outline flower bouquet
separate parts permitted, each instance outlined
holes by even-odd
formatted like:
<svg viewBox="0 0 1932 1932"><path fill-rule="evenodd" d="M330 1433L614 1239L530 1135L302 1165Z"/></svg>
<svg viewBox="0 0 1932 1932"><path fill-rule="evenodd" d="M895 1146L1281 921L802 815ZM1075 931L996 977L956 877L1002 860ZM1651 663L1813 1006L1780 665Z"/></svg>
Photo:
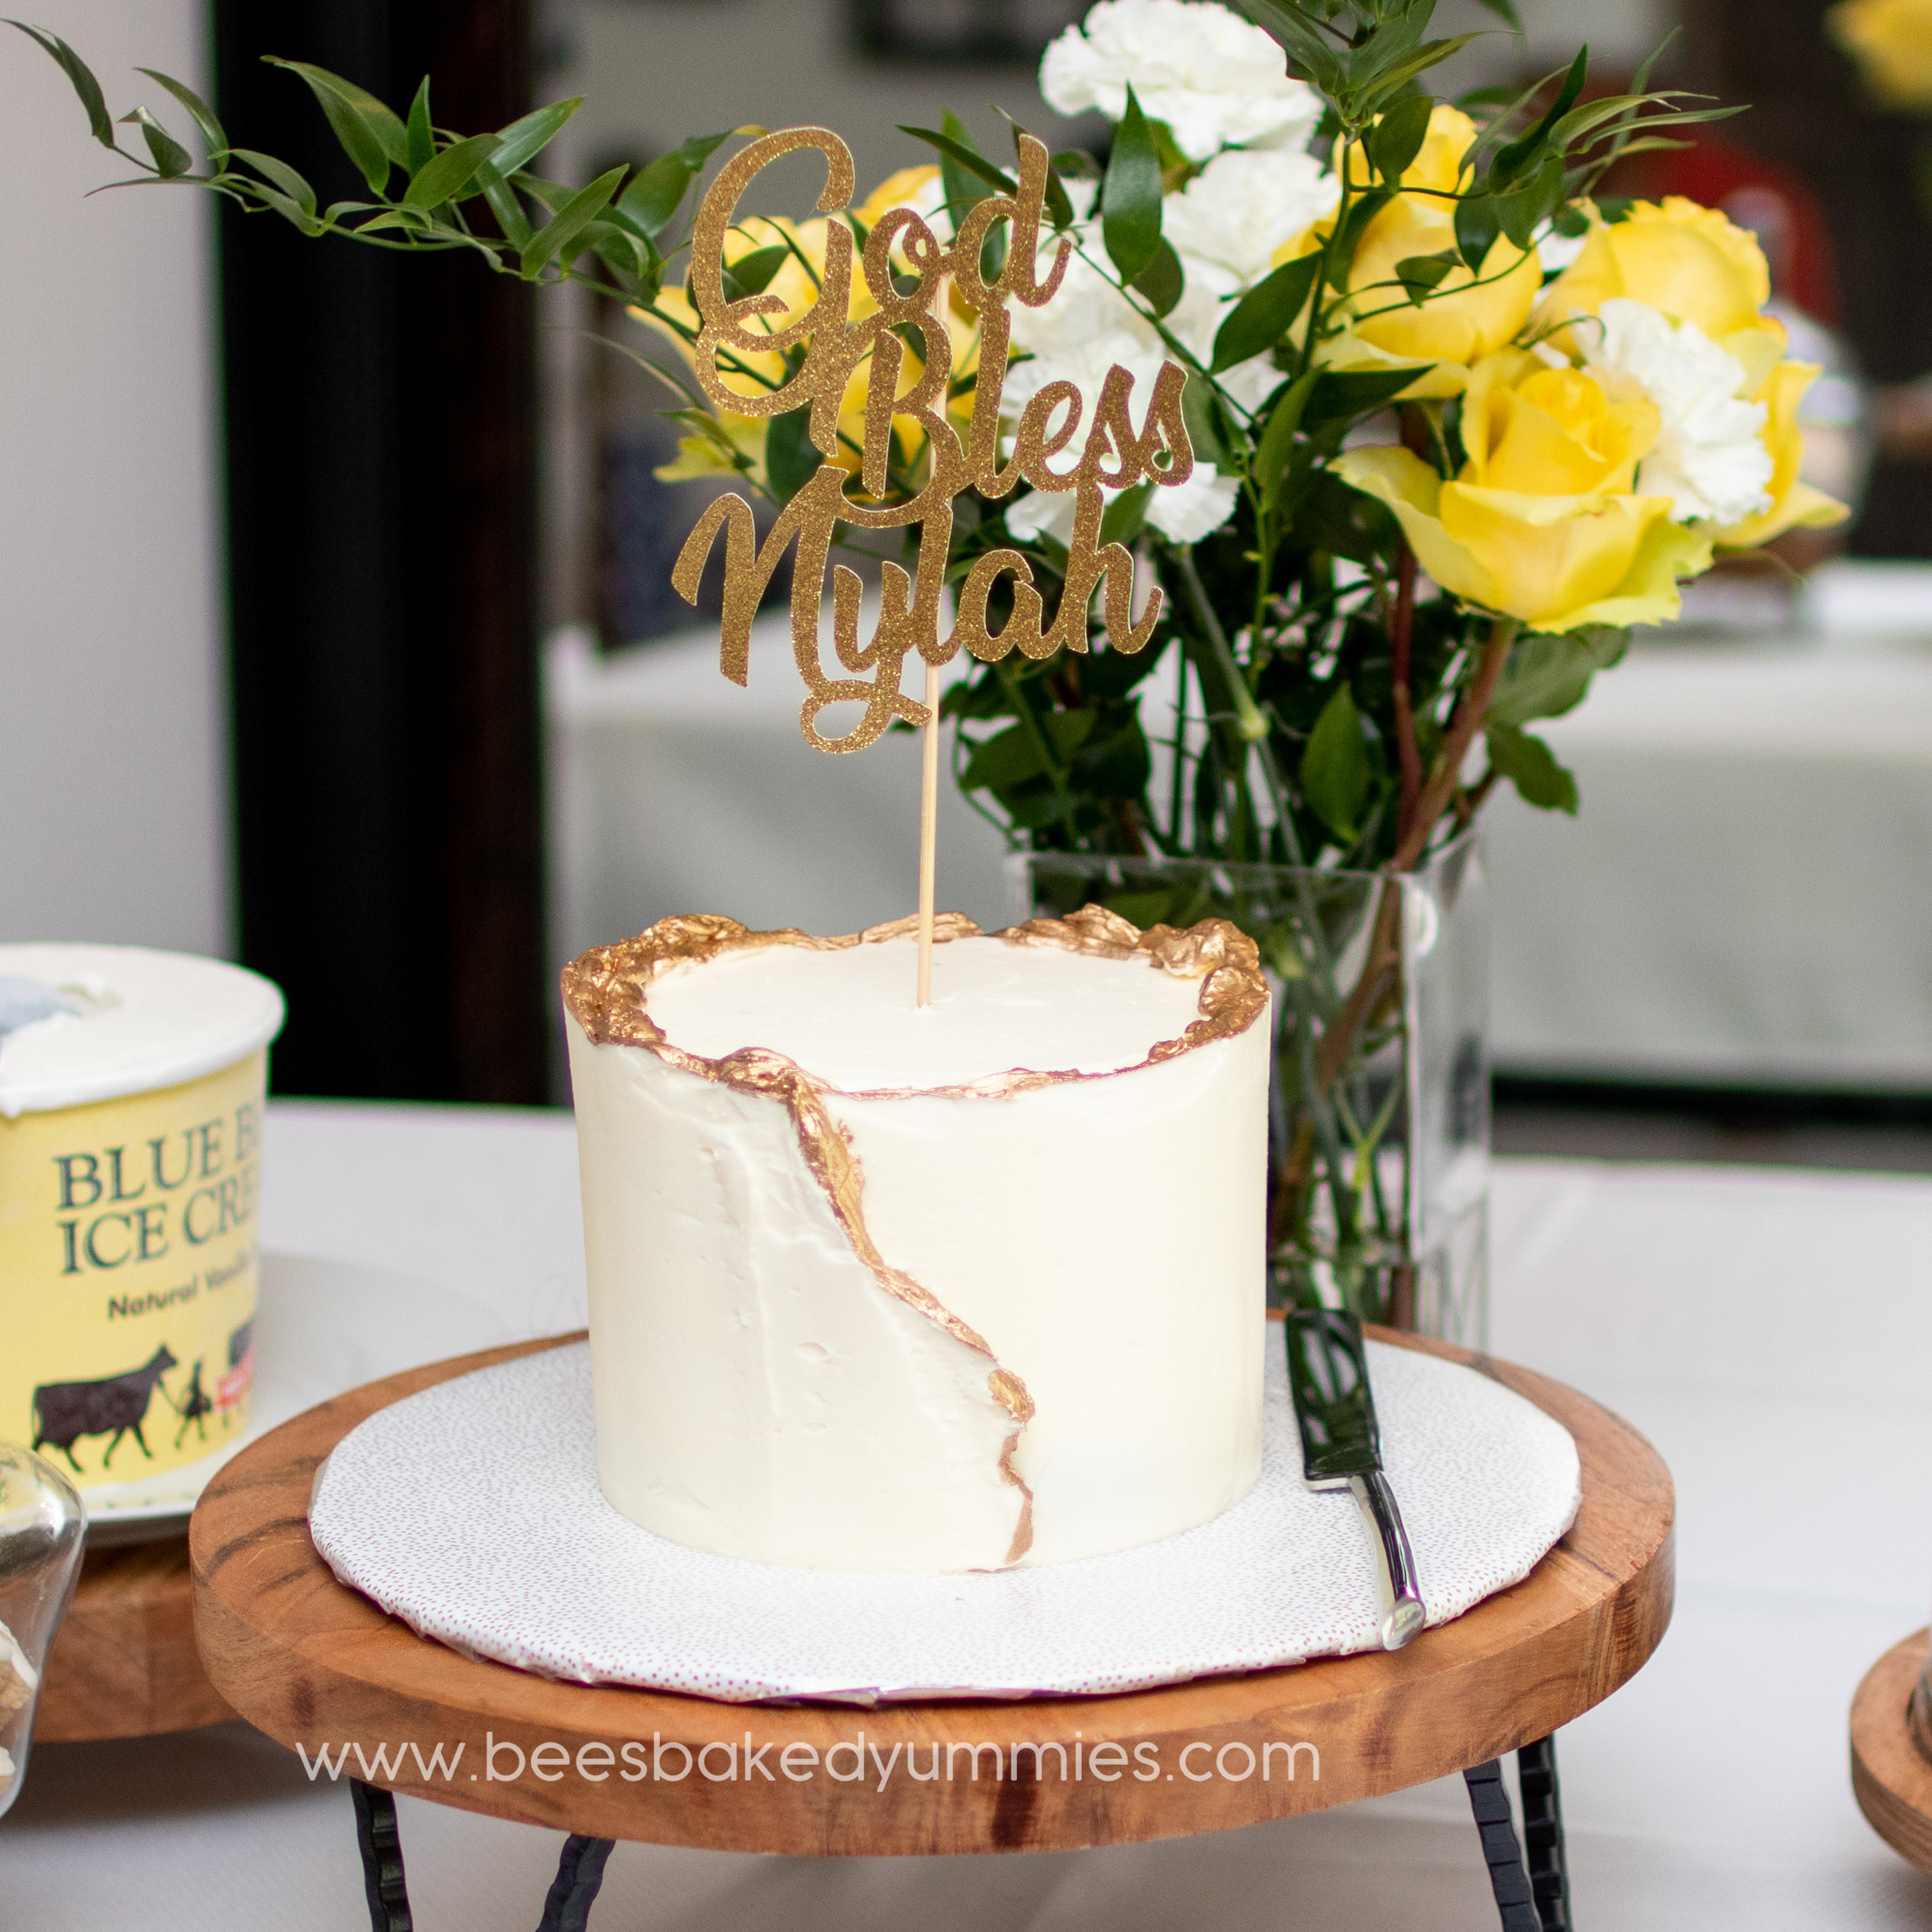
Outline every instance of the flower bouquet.
<svg viewBox="0 0 1932 1932"><path fill-rule="evenodd" d="M1124 367L1151 417L1178 386L1187 459L1107 498L1099 544L1151 570L1162 600L1130 612L1075 570L1107 633L1091 650L989 652L947 692L961 786L1026 854L1030 895L1049 910L1094 897L1145 925L1222 913L1253 934L1279 989L1272 1238L1281 1294L1413 1315L1419 1274L1481 1200L1487 1122L1480 937L1454 938L1480 893L1471 828L1499 783L1539 808L1576 810L1577 786L1532 726L1573 708L1639 626L1675 617L1680 583L1732 550L1845 513L1800 480L1796 406L1815 369L1787 358L1757 243L1718 213L1682 199L1631 203L1597 192L1614 162L1733 111L1668 90L1590 94L1585 55L1523 90L1437 100L1423 83L1471 36L1428 39L1430 0L1102 0L1043 60L1042 94L1061 113L1097 110L1112 126L1105 158L1062 152L1046 168L1034 283L1053 292L992 328L954 286L942 306L951 352L942 423L1007 447L1023 423L1049 459L1111 408L1109 371ZM600 288L648 332L628 348L673 389L683 440L666 476L735 478L781 512L828 461L806 407L777 415L708 400L690 369L702 320L685 292L697 186L721 134L575 188L532 168L578 104L560 102L493 134L458 136L433 123L427 81L406 117L323 70L287 63L309 84L370 192L327 207L285 163L230 148L214 115L180 83L155 77L192 115L208 152L206 172L141 108L144 179L195 182L303 229L413 251L468 250L498 271ZM832 221L859 247L885 222L891 270L916 286L915 238L952 240L987 196L1015 196L1044 151L1018 131L1010 168L950 114L939 129L906 129L937 158L893 175L855 209L814 219L742 216L716 243L726 298L760 298L774 348L719 368L748 403L785 386L811 350L795 326L820 297ZM1026 597L1029 637L1067 583L1074 494L1019 484L1019 463L954 505L946 575L985 604L973 634L997 634ZM866 434L872 370L862 360L844 393L834 461L874 509L916 499L932 467L930 433L910 412ZM114 144L98 85L63 43L32 29L74 79L97 138ZM982 283L998 275L1018 223L983 223ZM920 383L919 338L896 335L896 400ZM878 306L854 278L851 317Z"/></svg>

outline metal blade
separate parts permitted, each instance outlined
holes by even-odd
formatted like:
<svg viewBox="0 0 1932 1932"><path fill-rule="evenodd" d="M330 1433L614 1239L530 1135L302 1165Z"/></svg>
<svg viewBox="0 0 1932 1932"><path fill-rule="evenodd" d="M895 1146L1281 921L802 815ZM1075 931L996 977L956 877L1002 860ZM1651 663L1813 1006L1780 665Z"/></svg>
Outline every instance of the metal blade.
<svg viewBox="0 0 1932 1932"><path fill-rule="evenodd" d="M1353 1315L1330 1309L1291 1309L1284 1315L1284 1338L1291 1388L1301 1438L1305 1479L1311 1483L1335 1483L1381 1470L1380 1444L1360 1322Z"/></svg>

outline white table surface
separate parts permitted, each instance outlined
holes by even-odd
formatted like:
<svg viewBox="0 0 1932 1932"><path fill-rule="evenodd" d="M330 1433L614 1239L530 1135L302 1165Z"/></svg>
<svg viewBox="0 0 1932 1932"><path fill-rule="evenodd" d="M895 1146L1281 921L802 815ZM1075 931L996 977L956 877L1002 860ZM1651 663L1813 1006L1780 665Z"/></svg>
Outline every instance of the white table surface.
<svg viewBox="0 0 1932 1932"><path fill-rule="evenodd" d="M1932 1924L1932 1888L1869 1832L1849 1790L1845 1719L1854 1685L1872 1660L1925 1618L1932 1588L1932 1180L1787 1172L1500 1161L1495 1173L1493 1346L1603 1399L1651 1436L1673 1468L1680 1498L1678 1614L1660 1653L1629 1686L1560 1735L1577 1920L1588 1932L1869 1932ZM1175 1927L1322 1932L1487 1932L1496 1924L1459 1779L1329 1814L1170 1844L1002 1859L817 1861L620 1845L591 1921L599 1932L1024 1928L1026 1932L1172 1932ZM43 1747L15 1812L0 1823L0 1927L5 1932L197 1932L210 1923L289 1932L359 1932L367 1925L347 1792L308 1783L295 1758L238 1724L155 1741ZM571 1127L563 1114L284 1103L270 1110L264 1233L268 1248L374 1260L487 1300L517 1333L541 1333L580 1318L583 1279ZM559 1835L403 1800L401 1831L417 1919L427 1932L528 1932L552 1876Z"/></svg>

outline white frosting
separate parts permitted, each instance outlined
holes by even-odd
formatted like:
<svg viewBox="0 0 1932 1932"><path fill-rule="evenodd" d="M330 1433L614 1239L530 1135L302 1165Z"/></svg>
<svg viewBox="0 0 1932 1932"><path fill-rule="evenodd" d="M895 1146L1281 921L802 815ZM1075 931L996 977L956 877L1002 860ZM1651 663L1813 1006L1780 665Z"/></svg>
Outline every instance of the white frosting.
<svg viewBox="0 0 1932 1932"><path fill-rule="evenodd" d="M1206 1521L1247 1493L1260 1469L1268 1037L1267 1021L1148 1068L1136 1063L1197 1018L1200 985L1153 967L973 939L937 950L934 1009L913 1009L910 941L821 954L782 948L685 969L652 983L648 1010L676 1044L714 1060L741 1046L772 1047L842 1089L946 1085L1016 1066L1132 1070L998 1098L830 1099L864 1174L863 1219L882 1256L986 1341L991 1359L890 1293L861 1260L804 1158L786 1106L669 1066L648 1050L569 1035L583 1176L600 1473L606 1497L628 1517L682 1544L750 1560L835 1570L934 1571L998 1567L1009 1560L1026 1497L999 1468L1015 1424L988 1387L995 1366L1021 1379L1036 1406L1012 1458L1033 1498L1028 1565L1063 1561L1146 1543Z"/></svg>
<svg viewBox="0 0 1932 1932"><path fill-rule="evenodd" d="M271 981L223 961L141 948L88 944L0 944L0 979L34 981L63 996L63 1009L0 1035L0 1117L75 1106L181 1083L233 1064L265 1046L281 1029L285 1008Z"/></svg>
<svg viewBox="0 0 1932 1932"><path fill-rule="evenodd" d="M934 948L932 1005L921 1010L913 1002L917 943L906 938L830 952L778 946L675 970L651 984L648 1012L672 1044L712 1060L753 1045L782 1053L842 1091L945 1087L1016 1068L1104 1074L1138 1063L1155 1042L1180 1036L1198 1015L1199 981L1177 978L1141 961L1114 961L978 937Z"/></svg>

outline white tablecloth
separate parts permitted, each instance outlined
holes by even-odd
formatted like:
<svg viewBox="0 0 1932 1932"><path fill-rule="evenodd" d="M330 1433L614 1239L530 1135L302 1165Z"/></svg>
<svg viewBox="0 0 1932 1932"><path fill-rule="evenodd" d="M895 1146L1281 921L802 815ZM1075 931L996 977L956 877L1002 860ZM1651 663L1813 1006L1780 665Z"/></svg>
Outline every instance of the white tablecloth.
<svg viewBox="0 0 1932 1932"><path fill-rule="evenodd" d="M1540 727L1578 775L1583 801L1579 818L1532 811L1505 793L1485 815L1493 895L1492 1042L1499 1070L1547 1076L1932 1090L1932 566L1836 564L1819 574L1789 634L1753 644L1640 644L1571 716ZM674 911L721 910L752 923L845 932L910 911L916 889L917 742L901 734L854 758L812 753L797 731L800 689L782 611L756 627L749 689L729 685L718 672L716 632L700 631L597 658L577 633L563 634L551 655L549 691L555 949L560 961ZM990 925L1010 918L1001 834L945 783L942 787L939 900Z"/></svg>
<svg viewBox="0 0 1932 1932"><path fill-rule="evenodd" d="M1577 712L1540 727L1580 782L1579 817L1532 811L1511 794L1498 798L1485 819L1495 912L1492 1043L1499 1071L1781 1086L1932 1090L1932 648L1797 640L1752 646L1650 644L1599 679Z"/></svg>
<svg viewBox="0 0 1932 1932"><path fill-rule="evenodd" d="M1494 1347L1583 1386L1643 1428L1672 1464L1680 1498L1678 1615L1661 1652L1628 1688L1561 1733L1559 1747L1578 1923L1594 1932L1900 1932L1932 1921L1932 1884L1893 1858L1855 1812L1846 1776L1845 1711L1863 1669L1925 1617L1931 1589L1932 1181L1835 1175L1502 1161L1495 1166ZM813 1861L620 1845L591 1921L599 1932L1022 1927L1027 1932L1129 1932L1260 1927L1311 1932L1488 1932L1496 1923L1459 1779L1331 1814L1167 1844L1006 1859ZM296 1760L241 1726L155 1741L43 1748L15 1813L0 1824L0 1927L5 1932L190 1932L215 1922L281 1932L359 1932L367 1923L346 1792L308 1783ZM379 1261L488 1301L518 1332L538 1333L578 1318L583 1295L571 1129L563 1115L286 1104L270 1111L264 1234L269 1247ZM404 1800L401 1831L419 1923L471 1932L528 1932L553 1872L559 1835Z"/></svg>

